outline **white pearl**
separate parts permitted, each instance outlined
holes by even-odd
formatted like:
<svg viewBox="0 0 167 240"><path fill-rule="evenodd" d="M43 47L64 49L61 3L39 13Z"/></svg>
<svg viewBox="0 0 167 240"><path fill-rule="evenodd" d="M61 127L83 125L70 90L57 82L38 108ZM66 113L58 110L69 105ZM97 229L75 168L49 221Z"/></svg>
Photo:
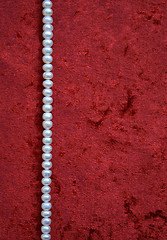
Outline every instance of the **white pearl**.
<svg viewBox="0 0 167 240"><path fill-rule="evenodd" d="M43 128L48 129L50 129L51 128L53 124L52 121L43 121L42 126L43 124Z"/></svg>
<svg viewBox="0 0 167 240"><path fill-rule="evenodd" d="M53 100L53 98L51 97L44 97L43 99L43 103L46 104L52 104Z"/></svg>
<svg viewBox="0 0 167 240"><path fill-rule="evenodd" d="M44 112L51 112L52 110L52 105L46 104L44 104L42 108Z"/></svg>
<svg viewBox="0 0 167 240"><path fill-rule="evenodd" d="M53 86L53 82L51 80L47 79L48 80L43 81L43 86L46 88L51 88Z"/></svg>
<svg viewBox="0 0 167 240"><path fill-rule="evenodd" d="M51 137L52 135L52 131L50 130L44 130L43 132L43 136L46 137Z"/></svg>
<svg viewBox="0 0 167 240"><path fill-rule="evenodd" d="M45 23L46 24L47 23L51 24L53 22L53 18L50 16L44 16L42 20L44 24Z"/></svg>
<svg viewBox="0 0 167 240"><path fill-rule="evenodd" d="M44 120L51 120L52 118L52 113L43 113L43 116L42 116Z"/></svg>
<svg viewBox="0 0 167 240"><path fill-rule="evenodd" d="M42 226L41 229L42 232L45 233L49 233L51 230L50 226Z"/></svg>
<svg viewBox="0 0 167 240"><path fill-rule="evenodd" d="M50 210L51 208L52 207L50 202L44 202L46 203L42 203L41 206L43 210Z"/></svg>
<svg viewBox="0 0 167 240"><path fill-rule="evenodd" d="M44 144L51 144L52 142L52 138L43 138L42 141Z"/></svg>
<svg viewBox="0 0 167 240"><path fill-rule="evenodd" d="M43 116L42 116L44 120L51 120L52 118L52 113L43 113Z"/></svg>
<svg viewBox="0 0 167 240"><path fill-rule="evenodd" d="M49 186L43 186L41 189L42 193L50 193L51 189Z"/></svg>
<svg viewBox="0 0 167 240"><path fill-rule="evenodd" d="M49 216L50 218L52 214L51 211L47 210L43 210L41 213L41 216L49 218Z"/></svg>
<svg viewBox="0 0 167 240"><path fill-rule="evenodd" d="M53 26L50 24L44 24L43 27L43 31L53 31Z"/></svg>
<svg viewBox="0 0 167 240"><path fill-rule="evenodd" d="M43 177L50 177L52 175L52 171L50 170L43 170L42 173Z"/></svg>
<svg viewBox="0 0 167 240"><path fill-rule="evenodd" d="M43 145L42 150L44 151L42 152L49 153L52 151L52 146L50 145Z"/></svg>
<svg viewBox="0 0 167 240"><path fill-rule="evenodd" d="M51 235L49 234L42 234L41 237L42 240L50 240L51 239Z"/></svg>
<svg viewBox="0 0 167 240"><path fill-rule="evenodd" d="M43 78L46 79L52 79L53 77L53 73L51 72L47 72L49 71L43 73Z"/></svg>
<svg viewBox="0 0 167 240"><path fill-rule="evenodd" d="M52 92L53 93L51 89L44 89L43 91L43 95L48 97L52 96Z"/></svg>
<svg viewBox="0 0 167 240"><path fill-rule="evenodd" d="M42 167L45 169L50 169L52 166L52 162L47 161L43 161L42 163Z"/></svg>
<svg viewBox="0 0 167 240"><path fill-rule="evenodd" d="M51 47L53 45L53 41L50 39L46 39L44 40L43 41L43 46Z"/></svg>
<svg viewBox="0 0 167 240"><path fill-rule="evenodd" d="M52 64L44 64L43 66L43 70L46 71L51 71L53 68Z"/></svg>
<svg viewBox="0 0 167 240"><path fill-rule="evenodd" d="M42 12L44 16L51 16L53 13L52 9L50 8L44 8Z"/></svg>
<svg viewBox="0 0 167 240"><path fill-rule="evenodd" d="M43 194L41 197L42 201L47 202L48 202L52 199L51 198L50 194Z"/></svg>
<svg viewBox="0 0 167 240"><path fill-rule="evenodd" d="M52 6L52 2L49 0L44 0L42 4L43 8L51 8Z"/></svg>
<svg viewBox="0 0 167 240"><path fill-rule="evenodd" d="M51 223L51 219L49 218L42 218L42 222L41 220L42 224L43 225L50 225Z"/></svg>
<svg viewBox="0 0 167 240"><path fill-rule="evenodd" d="M43 38L49 39L53 37L53 35L52 31L44 31L42 35L43 35Z"/></svg>
<svg viewBox="0 0 167 240"><path fill-rule="evenodd" d="M45 185L50 185L51 183L51 178L42 178L42 184Z"/></svg>
<svg viewBox="0 0 167 240"><path fill-rule="evenodd" d="M48 55L44 55L46 56L42 56L44 57L42 58L44 63L51 63L53 59L52 56Z"/></svg>
<svg viewBox="0 0 167 240"><path fill-rule="evenodd" d="M43 153L42 155L42 159L46 161L50 161L52 158L52 154L47 152L48 153Z"/></svg>
<svg viewBox="0 0 167 240"><path fill-rule="evenodd" d="M51 47L44 47L42 50L43 54L52 54L52 50L53 51Z"/></svg>

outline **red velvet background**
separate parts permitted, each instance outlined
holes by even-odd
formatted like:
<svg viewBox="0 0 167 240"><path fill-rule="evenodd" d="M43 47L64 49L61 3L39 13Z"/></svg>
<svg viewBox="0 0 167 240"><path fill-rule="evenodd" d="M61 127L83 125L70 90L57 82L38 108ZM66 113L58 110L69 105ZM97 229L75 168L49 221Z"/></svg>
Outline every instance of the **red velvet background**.
<svg viewBox="0 0 167 240"><path fill-rule="evenodd" d="M58 0L53 3L54 35L54 85L53 89L54 95L53 159L52 192L52 240L139 240L150 239L167 240L167 190L166 186L167 174L167 24L167 2L163 0L101 0L95 1L89 0ZM40 0L1 0L0 7L1 48L0 55L1 76L0 80L1 152L0 182L1 186L0 221L1 231L0 240L40 240L41 183L42 113L42 56L41 52L42 46L42 9Z"/></svg>

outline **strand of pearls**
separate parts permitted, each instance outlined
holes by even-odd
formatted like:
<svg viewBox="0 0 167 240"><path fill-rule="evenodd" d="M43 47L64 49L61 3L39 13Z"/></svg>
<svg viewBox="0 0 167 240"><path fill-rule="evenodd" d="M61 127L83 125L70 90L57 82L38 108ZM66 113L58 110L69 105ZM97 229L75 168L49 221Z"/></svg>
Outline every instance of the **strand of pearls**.
<svg viewBox="0 0 167 240"><path fill-rule="evenodd" d="M51 145L52 141L52 131L50 130L52 126L52 105L51 105L53 101L52 97L52 92L51 88L53 85L52 79L53 75L52 71L53 67L51 63L52 61L52 48L53 42L51 39L53 36L53 28L52 24L53 20L51 16L53 12L51 8L52 6L52 1L48 0L44 0L42 4L43 6L43 49L42 48L43 56L43 63L44 61L43 70L44 70L43 77L43 84L44 88L43 93L44 97L43 98L43 127L44 128L43 135L43 144L42 151L43 149L42 160L43 158L42 166L44 170L42 172L42 177L43 175L42 182L43 186L41 190L42 192L42 212L41 210L42 219L41 223L42 223L41 231L42 231L41 239L46 240L50 240L51 238L50 232L51 228L50 229L51 219L50 220L51 213L51 202L50 204L51 197L50 193L51 189L49 185L51 184L51 176L52 172L50 169L52 166L51 158L52 160L52 153L51 155L52 147Z"/></svg>

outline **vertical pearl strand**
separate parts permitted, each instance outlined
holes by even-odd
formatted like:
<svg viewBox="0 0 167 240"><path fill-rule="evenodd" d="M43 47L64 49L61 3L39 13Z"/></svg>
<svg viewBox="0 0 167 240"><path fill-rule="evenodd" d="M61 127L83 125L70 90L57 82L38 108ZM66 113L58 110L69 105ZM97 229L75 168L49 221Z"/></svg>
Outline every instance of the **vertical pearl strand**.
<svg viewBox="0 0 167 240"><path fill-rule="evenodd" d="M43 44L43 50L42 48L43 56L43 63L44 61L43 70L44 70L43 77L43 84L44 88L43 93L44 97L43 98L43 127L44 128L43 135L43 143L42 152L43 150L42 159L43 159L42 166L44 170L42 172L42 177L43 175L42 182L43 186L41 190L42 194L41 198L43 202L41 206L42 208L41 214L42 216L42 222L41 220L42 225L41 229L42 233L41 238L43 240L50 240L51 238L50 232L51 228L50 229L51 219L50 220L51 212L51 202L50 204L51 197L50 193L51 189L49 185L51 184L51 176L52 172L50 169L52 166L52 161L51 163L52 155L51 153L52 149L51 142L52 144L52 131L50 130L52 126L52 105L51 105L53 101L52 97L52 92L51 88L53 85L52 79L53 75L52 71L53 67L51 63L52 61L52 48L53 42L51 39L53 36L53 28L52 24L53 20L51 16L52 14L52 1L48 0L44 0L42 4L43 6L43 39L44 37Z"/></svg>

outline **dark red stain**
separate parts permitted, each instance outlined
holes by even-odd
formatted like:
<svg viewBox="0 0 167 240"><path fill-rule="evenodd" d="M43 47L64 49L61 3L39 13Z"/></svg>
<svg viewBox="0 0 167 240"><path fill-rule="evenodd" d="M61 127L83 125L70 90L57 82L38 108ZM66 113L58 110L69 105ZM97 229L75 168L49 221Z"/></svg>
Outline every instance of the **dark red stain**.
<svg viewBox="0 0 167 240"><path fill-rule="evenodd" d="M53 159L52 192L52 240L141 240L150 239L167 240L167 191L166 187L167 173L167 69L167 3L163 0L153 0L139 1L135 0L93 1L80 0L76 1L61 1L54 1L53 9L54 29L54 85L53 89L54 95ZM0 9L1 47L0 55L1 77L0 83L1 143L1 212L0 216L1 240L35 240L40 239L41 186L42 110L42 45L42 9L40 0L18 1L2 0Z"/></svg>

